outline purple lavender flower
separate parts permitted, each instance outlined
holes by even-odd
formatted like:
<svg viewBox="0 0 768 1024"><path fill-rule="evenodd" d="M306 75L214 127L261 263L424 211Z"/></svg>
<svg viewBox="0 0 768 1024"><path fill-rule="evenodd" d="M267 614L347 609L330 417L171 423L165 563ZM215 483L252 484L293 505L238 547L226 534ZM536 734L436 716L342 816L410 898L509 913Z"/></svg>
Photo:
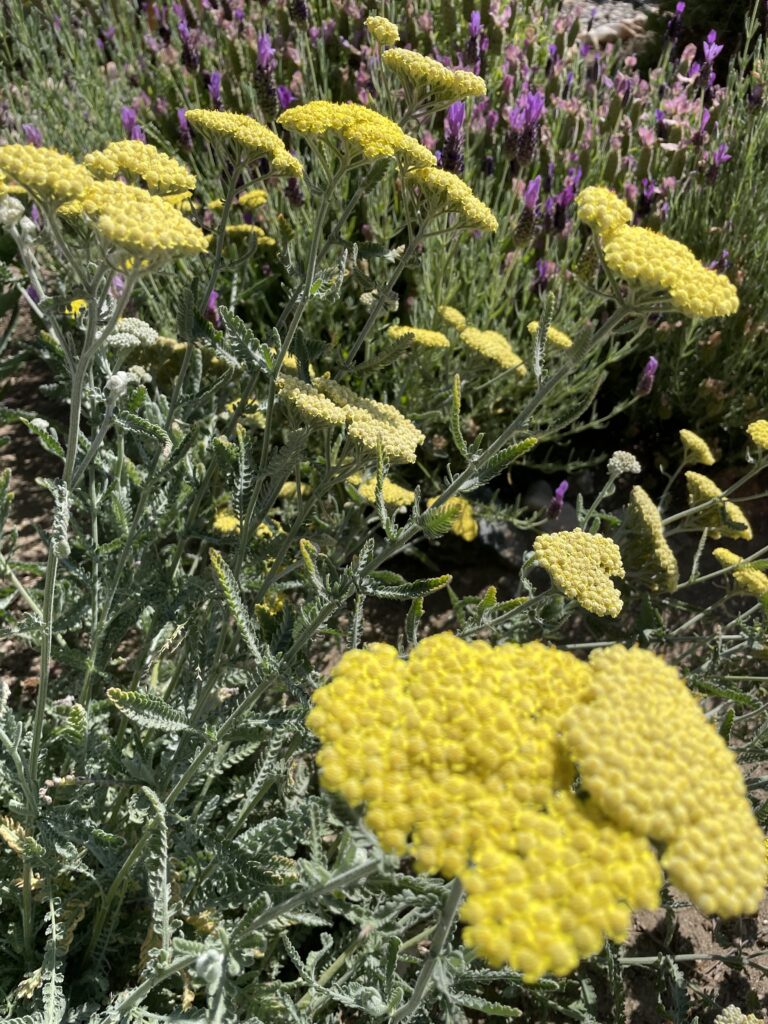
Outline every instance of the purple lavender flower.
<svg viewBox="0 0 768 1024"><path fill-rule="evenodd" d="M708 35L702 46L706 63L712 65L724 48L724 44L717 44L717 34L715 30L711 30Z"/></svg>
<svg viewBox="0 0 768 1024"><path fill-rule="evenodd" d="M446 170L459 175L463 173L464 167L463 145L464 141L464 125L465 109L463 101L457 101L448 108L444 122L445 144L442 151L442 167Z"/></svg>
<svg viewBox="0 0 768 1024"><path fill-rule="evenodd" d="M212 290L207 303L205 318L216 327L220 326L221 320L217 307L218 305L219 294L216 290Z"/></svg>
<svg viewBox="0 0 768 1024"><path fill-rule="evenodd" d="M650 394L653 388L656 374L659 366L659 360L652 354L649 358L640 376L636 389L636 394L640 396L646 396Z"/></svg>
<svg viewBox="0 0 768 1024"><path fill-rule="evenodd" d="M294 21L298 24L302 25L306 24L309 18L309 9L305 0L290 0L289 5L289 12Z"/></svg>
<svg viewBox="0 0 768 1024"><path fill-rule="evenodd" d="M36 305L39 305L41 297L39 293L35 287L31 284L26 287L26 293L30 301Z"/></svg>
<svg viewBox="0 0 768 1024"><path fill-rule="evenodd" d="M529 182L524 191L523 197L525 207L533 212L538 204L540 195L542 180L541 174L537 176Z"/></svg>
<svg viewBox="0 0 768 1024"><path fill-rule="evenodd" d="M23 123L21 126L26 142L36 147L42 146L43 142L42 134L37 127L30 123Z"/></svg>
<svg viewBox="0 0 768 1024"><path fill-rule="evenodd" d="M507 147L512 158L517 160L522 165L528 163L533 157L540 135L540 122L543 114L545 103L544 94L538 91L531 93L526 90L518 99L515 105L508 113L509 129L507 137Z"/></svg>
<svg viewBox="0 0 768 1024"><path fill-rule="evenodd" d="M272 121L277 117L280 108L274 73L276 52L271 43L269 34L262 34L257 41L257 64L254 76L254 83L259 105L265 120Z"/></svg>
<svg viewBox="0 0 768 1024"><path fill-rule="evenodd" d="M722 166L732 158L728 151L727 143L721 143L711 155L710 159L713 167L718 168Z"/></svg>
<svg viewBox="0 0 768 1024"><path fill-rule="evenodd" d="M220 109L221 105L220 99L221 95L221 90L222 76L221 72L215 70L206 74L206 86L212 102L216 109Z"/></svg>
<svg viewBox="0 0 768 1024"><path fill-rule="evenodd" d="M120 113L122 125L125 133L130 138L135 127L137 126L138 118L136 111L133 107L127 106L123 106Z"/></svg>
<svg viewBox="0 0 768 1024"><path fill-rule="evenodd" d="M684 0L680 0L676 5L675 12L668 22L666 30L666 34L670 40L675 41L678 39L682 28L683 14L685 10L686 4Z"/></svg>
<svg viewBox="0 0 768 1024"><path fill-rule="evenodd" d="M288 181L284 191L286 197L291 205L298 208L304 205L305 199L301 186L297 178L291 176Z"/></svg>
<svg viewBox="0 0 768 1024"><path fill-rule="evenodd" d="M182 44L182 52L181 57L182 63L186 69L192 72L196 71L199 66L200 60L199 52L193 40L186 18L180 15L177 27ZM179 5L174 5L174 9L182 10Z"/></svg>
<svg viewBox="0 0 768 1024"><path fill-rule="evenodd" d="M723 249L718 258L709 264L709 269L715 270L720 273L724 273L731 267L730 255L729 250Z"/></svg>
<svg viewBox="0 0 768 1024"><path fill-rule="evenodd" d="M475 69L480 62L481 44L480 36L482 25L480 12L474 9L470 16L468 28L469 35L465 46L463 55L464 63Z"/></svg>
<svg viewBox="0 0 768 1024"><path fill-rule="evenodd" d="M191 130L188 122L184 108L178 108L177 113L180 140L185 148L191 149L193 145Z"/></svg>
<svg viewBox="0 0 768 1024"><path fill-rule="evenodd" d="M563 480L555 490L547 508L547 519L554 520L558 518L562 510L564 503L565 495L569 488L569 484L567 480Z"/></svg>
<svg viewBox="0 0 768 1024"><path fill-rule="evenodd" d="M288 108L296 99L290 89L284 85L278 85L276 91L279 104L281 110Z"/></svg>

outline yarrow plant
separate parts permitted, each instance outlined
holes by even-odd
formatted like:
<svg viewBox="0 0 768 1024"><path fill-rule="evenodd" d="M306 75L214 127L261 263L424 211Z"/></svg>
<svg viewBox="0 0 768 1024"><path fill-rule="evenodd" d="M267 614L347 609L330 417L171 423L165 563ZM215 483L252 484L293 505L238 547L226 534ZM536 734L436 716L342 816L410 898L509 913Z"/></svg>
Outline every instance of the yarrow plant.
<svg viewBox="0 0 768 1024"><path fill-rule="evenodd" d="M558 15L550 44L500 4L465 17L455 6L362 17L354 4L280 3L267 13L235 4L150 6L137 13L142 59L129 73L120 35L135 25L97 26L102 68L80 139L8 117L8 140L0 146L0 354L9 373L33 358L46 383L1 410L5 426L41 445L37 489L17 469L0 471L0 624L24 672L0 680L0 897L4 910L0 994L9 1020L172 1021L464 1020L531 1011L596 1020L583 960L623 1020L622 970L634 911L689 906L724 919L757 913L766 878L761 781L751 768L764 752L760 663L768 586L755 504L768 459L768 423L757 409L729 439L691 419L675 421L663 459L634 416L652 417L674 371L671 329L699 340L738 314L746 276L678 237L638 159L621 148L647 84L628 64L614 75L617 106L595 102L618 141L605 160L583 158L578 87L598 95L602 55L585 52L577 24ZM689 145L704 146L706 100L677 85L673 99ZM80 22L80 49L54 48L50 75L75 83L88 45ZM653 964L664 998L682 991L672 950ZM24 543L25 490L43 510L37 548ZM553 149L569 153L567 165L533 166ZM569 53L585 82L566 82ZM446 45L428 43L437 24Z"/></svg>

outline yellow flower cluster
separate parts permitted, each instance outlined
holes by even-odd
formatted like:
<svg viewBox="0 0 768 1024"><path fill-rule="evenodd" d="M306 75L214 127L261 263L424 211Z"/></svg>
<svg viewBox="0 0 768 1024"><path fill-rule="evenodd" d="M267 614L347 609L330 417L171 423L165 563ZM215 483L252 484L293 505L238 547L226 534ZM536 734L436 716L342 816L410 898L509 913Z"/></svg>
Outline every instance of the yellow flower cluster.
<svg viewBox="0 0 768 1024"><path fill-rule="evenodd" d="M675 556L665 537L661 516L655 502L641 486L637 485L632 488L625 521L627 540L622 553L625 565L630 571L648 577L651 589L661 589L670 593L676 591L679 580L679 567Z"/></svg>
<svg viewBox="0 0 768 1024"><path fill-rule="evenodd" d="M414 51L401 48L392 48L382 54L382 63L409 87L425 92L430 99L446 104L472 97L482 96L486 94L486 88L484 80L473 73L460 70L451 70L434 59Z"/></svg>
<svg viewBox="0 0 768 1024"><path fill-rule="evenodd" d="M319 378L308 384L292 377L280 377L279 382L283 397L307 419L325 425L346 425L349 436L367 450L376 454L380 440L385 458L397 462L415 462L416 449L425 439L423 434L393 406L356 395L352 390L329 379Z"/></svg>
<svg viewBox="0 0 768 1024"><path fill-rule="evenodd" d="M250 209L266 204L268 200L268 195L266 191L259 188L255 188L242 193L237 200L240 205Z"/></svg>
<svg viewBox="0 0 768 1024"><path fill-rule="evenodd" d="M768 449L768 420L762 419L750 423L747 428L747 434L754 444L759 448L764 450Z"/></svg>
<svg viewBox="0 0 768 1024"><path fill-rule="evenodd" d="M441 507L454 511L454 518L451 524L451 532L467 542L475 541L479 533L479 526L475 517L471 503L467 499L457 495L450 497ZM437 499L433 497L426 502L428 508L432 507Z"/></svg>
<svg viewBox="0 0 768 1024"><path fill-rule="evenodd" d="M67 213L84 214L95 218L95 230L107 241L132 254L150 260L201 253L207 249L208 239L201 230L189 221L173 206L143 189L116 181L94 182L83 198L67 205Z"/></svg>
<svg viewBox="0 0 768 1024"><path fill-rule="evenodd" d="M736 570L731 574L734 582L738 588L758 598L768 593L768 576L760 570L751 566L746 562L742 563L742 558L737 554L727 549L720 547L713 550L713 555L722 567L728 567L743 564L742 568Z"/></svg>
<svg viewBox="0 0 768 1024"><path fill-rule="evenodd" d="M276 134L253 118L243 114L205 109L194 109L186 112L188 122L213 142L224 141L230 142L243 151L253 160L263 156L269 159L272 173L300 178L303 174L303 168L299 161L289 153L282 141Z"/></svg>
<svg viewBox="0 0 768 1024"><path fill-rule="evenodd" d="M704 267L685 245L646 228L628 226L632 211L617 195L602 187L587 187L577 198L578 217L596 231L608 267L627 280L636 281L649 290L661 289L669 294L674 308L690 316L706 317L731 315L738 310L739 301L736 289L726 276Z"/></svg>
<svg viewBox="0 0 768 1024"><path fill-rule="evenodd" d="M441 332L404 325L391 325L387 331L387 336L396 341L401 340L410 341L418 345L431 348L450 348L449 339Z"/></svg>
<svg viewBox="0 0 768 1024"><path fill-rule="evenodd" d="M9 183L1 171L0 174L0 196L5 195L22 195L27 191L20 185Z"/></svg>
<svg viewBox="0 0 768 1024"><path fill-rule="evenodd" d="M240 530L240 519L229 508L224 508L216 511L213 522L213 530L218 533L223 534L239 534Z"/></svg>
<svg viewBox="0 0 768 1024"><path fill-rule="evenodd" d="M406 176L406 184L417 187L422 195L434 204L436 212L448 212L458 216L460 226L467 228L495 232L498 228L498 221L487 205L475 196L471 189L463 180L453 173L433 167L422 167L408 172Z"/></svg>
<svg viewBox="0 0 768 1024"><path fill-rule="evenodd" d="M284 128L303 134L325 136L329 134L336 135L350 145L355 154L361 154L368 160L399 158L409 167L425 167L434 165L436 161L434 154L407 134L393 121L369 108L356 103L337 103L320 100L286 109L277 120Z"/></svg>
<svg viewBox="0 0 768 1024"><path fill-rule="evenodd" d="M225 229L225 233L234 236L248 237L260 247L272 247L276 245L276 239L266 234L264 230L258 225L242 223L236 224L228 224Z"/></svg>
<svg viewBox="0 0 768 1024"><path fill-rule="evenodd" d="M685 429L680 429L679 435L684 447L684 464L702 464L708 466L713 465L716 461L714 455L706 441L692 431Z"/></svg>
<svg viewBox="0 0 768 1024"><path fill-rule="evenodd" d="M597 615L615 617L621 612L623 603L619 592L611 581L611 576L623 577L625 573L621 558L620 550L614 541L602 535L586 533L580 529L539 535L535 540L533 547L538 564L547 570L554 584L568 596L576 600L583 608Z"/></svg>
<svg viewBox="0 0 768 1024"><path fill-rule="evenodd" d="M400 40L399 31L396 25L387 18L379 16L368 16L364 23L370 34L376 41L382 45L391 46L395 44Z"/></svg>
<svg viewBox="0 0 768 1024"><path fill-rule="evenodd" d="M92 178L87 169L78 164L69 156L51 148L20 144L0 145L0 171L26 190L36 199L45 203L58 204L81 196L92 183Z"/></svg>
<svg viewBox="0 0 768 1024"><path fill-rule="evenodd" d="M387 478L383 478L382 497L385 505L390 507L411 506L415 499L415 493L395 483ZM376 478L371 478L359 484L357 488L359 494L370 504L375 504L376 484Z"/></svg>
<svg viewBox="0 0 768 1024"><path fill-rule="evenodd" d="M673 883L683 889L704 913L718 913L726 917L755 912L766 884L762 833L753 815L742 776L734 756L707 718L677 671L648 650L615 646L594 651L589 659L594 678L591 699L572 708L563 719L564 744L578 765L582 785L604 814L621 827L665 845L660 861Z"/></svg>
<svg viewBox="0 0 768 1024"><path fill-rule="evenodd" d="M694 471L689 471L685 473L689 506L693 507L708 502L713 502L711 508L703 510L696 514L696 519L701 526L710 528L710 536L714 539L724 536L736 539L751 540L753 535L749 522L738 505L724 497L723 493L714 481Z"/></svg>
<svg viewBox="0 0 768 1024"><path fill-rule="evenodd" d="M514 369L519 377L527 376L527 369L521 358L513 350L507 339L498 332L490 330L483 330L467 324L459 333L461 339L467 346L506 369Z"/></svg>
<svg viewBox="0 0 768 1024"><path fill-rule="evenodd" d="M195 188L196 182L195 176L177 160L159 151L155 146L136 140L121 140L109 144L102 150L94 151L84 156L84 164L94 176L101 178L113 178L122 173L143 180L151 192L158 194L169 194L189 192Z"/></svg>
<svg viewBox="0 0 768 1024"><path fill-rule="evenodd" d="M669 863L673 878L705 911L732 914L756 911L763 892L763 837L752 815L735 759L674 670L653 652L616 646L597 652L587 662L537 642L496 647L443 633L421 640L404 661L389 644L346 653L332 672L331 682L314 692L307 723L323 743L317 758L323 785L353 806L364 805L365 820L389 853L414 856L416 870L459 876L469 896L462 910L464 941L496 967L507 962L531 983L546 973L567 974L581 958L599 952L606 936L619 943L626 938L632 909L657 907L663 875L649 837L667 845L661 861ZM571 792L577 771L582 782L579 793Z"/></svg>
<svg viewBox="0 0 768 1024"><path fill-rule="evenodd" d="M450 327L457 331L461 331L466 327L467 323L465 316L456 308L446 305L442 305L437 308L438 316Z"/></svg>
<svg viewBox="0 0 768 1024"><path fill-rule="evenodd" d="M569 335L550 325L546 334L546 340L559 347L566 349L572 347L573 342ZM527 326L528 331L534 338L538 333L540 325L539 321L531 321Z"/></svg>

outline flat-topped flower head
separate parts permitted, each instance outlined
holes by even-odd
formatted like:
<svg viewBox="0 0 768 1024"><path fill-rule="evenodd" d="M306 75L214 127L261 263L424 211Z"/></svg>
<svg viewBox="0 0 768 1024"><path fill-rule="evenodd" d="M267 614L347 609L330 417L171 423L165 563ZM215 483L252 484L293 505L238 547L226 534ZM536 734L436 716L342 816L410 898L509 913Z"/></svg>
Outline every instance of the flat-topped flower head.
<svg viewBox="0 0 768 1024"><path fill-rule="evenodd" d="M753 1013L747 1014L735 1005L730 1005L719 1013L712 1024L764 1024Z"/></svg>
<svg viewBox="0 0 768 1024"><path fill-rule="evenodd" d="M388 337L396 341L404 341L428 348L450 348L450 341L442 332L405 325L391 325L387 330Z"/></svg>
<svg viewBox="0 0 768 1024"><path fill-rule="evenodd" d="M109 144L102 150L93 151L84 157L84 164L96 178L114 178L121 174L143 181L151 192L163 195L190 192L196 187L196 177L179 161L158 150L155 146L136 140L121 140Z"/></svg>
<svg viewBox="0 0 768 1024"><path fill-rule="evenodd" d="M266 234L263 228L254 224L239 223L237 224L228 224L225 228L225 233L231 236L245 238L259 246L268 248L274 247L277 243L275 238Z"/></svg>
<svg viewBox="0 0 768 1024"><path fill-rule="evenodd" d="M759 448L764 450L768 450L768 420L760 419L749 424L747 428L747 433L751 441Z"/></svg>
<svg viewBox="0 0 768 1024"><path fill-rule="evenodd" d="M621 226L602 239L605 262L609 268L626 280L637 283L649 290L661 290L668 293L673 308L689 316L702 318L733 315L739 308L738 294L735 287L726 276L703 266L685 245L646 228Z"/></svg>
<svg viewBox="0 0 768 1024"><path fill-rule="evenodd" d="M395 508L403 506L408 507L414 504L415 493L385 477L382 486L382 498L386 506ZM358 492L364 500L371 504L375 504L376 496L376 481L375 476L359 484L357 488Z"/></svg>
<svg viewBox="0 0 768 1024"><path fill-rule="evenodd" d="M22 144L9 144L0 146L0 172L27 191L34 198L42 202L57 205L80 197L88 188L93 180L88 170L74 161L70 156L51 148Z"/></svg>
<svg viewBox="0 0 768 1024"><path fill-rule="evenodd" d="M442 105L449 105L457 101L486 95L486 86L484 80L471 72L450 69L432 58L413 51L400 48L392 48L382 53L382 63L400 79L408 89L416 92L426 100Z"/></svg>
<svg viewBox="0 0 768 1024"><path fill-rule="evenodd" d="M349 437L370 453L377 453L380 443L384 455L389 461L410 463L416 461L416 450L426 437L393 406L360 396L345 386L326 378L318 378L307 384L295 378L282 376L279 383L284 400L294 407L304 418L325 426L346 426Z"/></svg>
<svg viewBox="0 0 768 1024"><path fill-rule="evenodd" d="M368 16L364 23L373 39L383 46L392 46L398 42L400 38L398 27L387 18L379 16Z"/></svg>
<svg viewBox="0 0 768 1024"><path fill-rule="evenodd" d="M224 535L239 534L240 530L240 519L228 508L224 508L217 511L214 517L212 527L215 532Z"/></svg>
<svg viewBox="0 0 768 1024"><path fill-rule="evenodd" d="M471 349L505 369L514 369L519 377L526 377L527 369L521 357L515 353L507 339L498 332L490 330L481 330L468 324L460 333L460 340Z"/></svg>
<svg viewBox="0 0 768 1024"><path fill-rule="evenodd" d="M735 539L751 540L753 535L749 522L739 506L726 498L715 482L699 473L688 471L685 475L687 487L689 507L694 507L710 501L711 506L694 514L696 523L704 527L708 527L712 538L717 539L723 536Z"/></svg>
<svg viewBox="0 0 768 1024"><path fill-rule="evenodd" d="M699 464L710 466L716 462L715 457L706 441L692 431L685 429L680 429L679 435L684 448L684 465L691 465Z"/></svg>
<svg viewBox="0 0 768 1024"><path fill-rule="evenodd" d="M762 571L753 567L747 562L743 562L739 555L725 548L719 547L713 550L712 554L722 567L728 567L742 565L742 568L735 569L731 575L735 585L738 589L758 598L768 594L768 576Z"/></svg>
<svg viewBox="0 0 768 1024"><path fill-rule="evenodd" d="M627 570L640 579L652 590L663 590L670 593L676 591L679 581L679 567L675 556L665 537L661 515L651 496L640 486L636 485L632 489L624 522L626 539L622 546L622 559Z"/></svg>
<svg viewBox="0 0 768 1024"><path fill-rule="evenodd" d="M428 204L432 213L451 213L457 216L457 226L472 229L494 232L498 229L498 221L488 206L473 194L471 189L463 180L453 173L433 167L423 167L408 172L405 177L406 185L417 188Z"/></svg>
<svg viewBox="0 0 768 1024"><path fill-rule="evenodd" d="M271 173L293 177L302 177L303 169L299 161L289 153L281 139L268 128L253 118L243 114L205 109L186 110L187 121L213 143L222 143L232 146L240 153L246 155L252 162L263 156L269 160Z"/></svg>
<svg viewBox="0 0 768 1024"><path fill-rule="evenodd" d="M713 724L706 719L699 704L675 669L648 650L617 645L593 652L589 659L594 687L588 700L574 707L564 716L563 743L578 767L583 788L606 816L625 829L665 845L661 861L673 883L684 890L703 913L718 913L726 917L756 912L765 887L765 860L762 831L755 820L736 759Z"/></svg>
<svg viewBox="0 0 768 1024"><path fill-rule="evenodd" d="M594 229L597 234L603 238L607 238L618 228L629 223L632 218L632 212L629 206L612 191L602 186L589 186L581 191L576 198L578 218L581 222Z"/></svg>
<svg viewBox="0 0 768 1024"><path fill-rule="evenodd" d="M286 109L278 119L278 123L288 130L311 136L334 138L346 144L354 156L362 156L367 160L391 159L398 158L408 167L432 167L436 161L434 154L406 133L393 121L373 110L358 103L336 103L320 100Z"/></svg>
<svg viewBox="0 0 768 1024"><path fill-rule="evenodd" d="M550 325L546 333L546 340L558 347L565 349L572 347L573 341L569 335ZM540 322L535 320L528 323L527 328L530 335L536 337L540 327Z"/></svg>
<svg viewBox="0 0 768 1024"><path fill-rule="evenodd" d="M598 534L590 534L578 529L541 535L536 538L533 546L538 564L547 570L555 586L579 603L582 607L596 615L615 617L621 612L623 604L621 595L611 581L612 576L623 578L625 571L622 563L620 549L613 540Z"/></svg>
<svg viewBox="0 0 768 1024"><path fill-rule="evenodd" d="M457 309L451 306L446 305L442 305L437 308L438 315L445 324L457 331L462 331L467 325L466 317Z"/></svg>
<svg viewBox="0 0 768 1024"><path fill-rule="evenodd" d="M617 450L612 454L607 463L607 468L610 475L617 476L628 474L639 474L642 470L641 464L633 454L624 450Z"/></svg>
<svg viewBox="0 0 768 1024"><path fill-rule="evenodd" d="M473 542L479 534L479 527L471 503L464 497L457 495L449 498L440 506L453 512L454 516L451 526L451 532L467 542ZM429 509L434 505L437 499L433 497L428 499L426 504Z"/></svg>
<svg viewBox="0 0 768 1024"><path fill-rule="evenodd" d="M248 209L253 209L258 207L267 203L268 199L268 194L264 189L258 188L254 188L240 194L237 200L238 204Z"/></svg>

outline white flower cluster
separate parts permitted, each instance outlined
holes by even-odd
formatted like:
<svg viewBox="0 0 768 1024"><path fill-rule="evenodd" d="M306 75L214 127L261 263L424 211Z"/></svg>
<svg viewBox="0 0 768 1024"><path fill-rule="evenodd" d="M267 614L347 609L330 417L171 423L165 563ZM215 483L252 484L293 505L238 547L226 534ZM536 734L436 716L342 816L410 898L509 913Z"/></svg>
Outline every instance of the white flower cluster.
<svg viewBox="0 0 768 1024"><path fill-rule="evenodd" d="M640 463L635 456L628 452L623 450L617 450L608 461L607 466L609 473L614 476L618 476L627 473L638 474L642 471Z"/></svg>
<svg viewBox="0 0 768 1024"><path fill-rule="evenodd" d="M108 339L111 347L124 348L154 345L158 337L158 332L143 320L133 317L126 317L119 320L114 331Z"/></svg>
<svg viewBox="0 0 768 1024"><path fill-rule="evenodd" d="M18 199L10 195L2 195L0 198L0 227L6 230L14 226L21 220L24 215L24 206Z"/></svg>

